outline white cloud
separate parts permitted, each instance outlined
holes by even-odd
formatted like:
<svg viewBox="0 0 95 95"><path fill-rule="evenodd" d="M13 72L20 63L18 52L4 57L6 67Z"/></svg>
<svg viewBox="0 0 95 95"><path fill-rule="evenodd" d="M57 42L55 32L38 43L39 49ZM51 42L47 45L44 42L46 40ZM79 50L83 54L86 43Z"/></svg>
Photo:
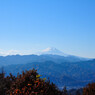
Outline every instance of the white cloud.
<svg viewBox="0 0 95 95"><path fill-rule="evenodd" d="M24 50L18 51L20 50L16 50L10 49L12 50L6 50L0 49L0 56L15 55L20 54L18 55L23 55L36 54L31 50Z"/></svg>
<svg viewBox="0 0 95 95"><path fill-rule="evenodd" d="M6 50L0 49L0 54L1 56L14 55L19 54L21 53L17 50Z"/></svg>

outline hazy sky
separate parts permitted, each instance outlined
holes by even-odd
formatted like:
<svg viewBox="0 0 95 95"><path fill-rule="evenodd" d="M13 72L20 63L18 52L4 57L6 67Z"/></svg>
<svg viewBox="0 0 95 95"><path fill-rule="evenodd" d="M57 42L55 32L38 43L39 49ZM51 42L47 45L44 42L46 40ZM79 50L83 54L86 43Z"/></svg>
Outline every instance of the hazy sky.
<svg viewBox="0 0 95 95"><path fill-rule="evenodd" d="M0 0L0 52L1 54L11 52L16 52L14 51L21 52L35 52L39 50L41 50L48 47L55 47L61 50L66 53L86 57L91 57L95 58L95 0Z"/></svg>

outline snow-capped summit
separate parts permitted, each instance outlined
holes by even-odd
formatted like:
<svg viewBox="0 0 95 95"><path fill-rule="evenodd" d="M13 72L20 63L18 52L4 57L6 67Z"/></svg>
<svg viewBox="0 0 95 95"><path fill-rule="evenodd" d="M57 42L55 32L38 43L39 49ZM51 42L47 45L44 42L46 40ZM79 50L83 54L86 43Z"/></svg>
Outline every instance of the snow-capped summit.
<svg viewBox="0 0 95 95"><path fill-rule="evenodd" d="M39 55L48 54L56 55L67 56L67 54L65 54L61 51L55 48L47 48L43 50L39 53Z"/></svg>

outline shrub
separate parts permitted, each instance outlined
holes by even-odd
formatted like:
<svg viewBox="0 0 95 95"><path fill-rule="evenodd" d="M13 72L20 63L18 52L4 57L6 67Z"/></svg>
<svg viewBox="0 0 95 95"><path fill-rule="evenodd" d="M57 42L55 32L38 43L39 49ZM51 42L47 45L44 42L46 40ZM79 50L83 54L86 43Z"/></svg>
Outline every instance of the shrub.
<svg viewBox="0 0 95 95"><path fill-rule="evenodd" d="M83 90L83 95L95 95L95 83L90 83L92 84L88 84Z"/></svg>
<svg viewBox="0 0 95 95"><path fill-rule="evenodd" d="M59 90L58 89L55 85L56 84L50 83L50 81L45 79L44 77L43 79L39 77L42 76L37 73L37 70L34 69L32 70L26 71L24 72L23 70L22 74L20 74L18 73L17 77L15 77L11 74L5 78L3 78L6 85L4 85L6 88L6 90L4 90L4 94L2 91L3 94L1 95L62 95L61 91ZM4 88L3 86L2 88Z"/></svg>

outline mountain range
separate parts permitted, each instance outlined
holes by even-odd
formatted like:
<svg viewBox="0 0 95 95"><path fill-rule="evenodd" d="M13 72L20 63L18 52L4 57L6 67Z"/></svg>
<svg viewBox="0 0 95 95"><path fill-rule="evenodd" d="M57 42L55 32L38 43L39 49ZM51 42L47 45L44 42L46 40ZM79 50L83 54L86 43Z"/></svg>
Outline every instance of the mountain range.
<svg viewBox="0 0 95 95"><path fill-rule="evenodd" d="M76 62L90 60L88 58L84 58L72 55L70 55L66 54L55 48L48 48L38 53L29 55L18 55L20 54L15 55L1 56L0 57L0 66L4 66L14 64L23 64L33 62L39 62L52 61L56 63L69 62Z"/></svg>
<svg viewBox="0 0 95 95"><path fill-rule="evenodd" d="M92 82L95 80L95 59L91 59L85 58L80 57L66 54L62 52L57 49L53 48L48 48L44 50L36 55L16 55L0 56L0 65L1 69L3 67L6 74L6 76L10 73L11 73L16 76L18 72L21 73L24 69L24 71L27 70L32 69L34 68L38 70L38 73L42 75L42 77L46 77L47 79L49 78L51 82L53 82L60 88L64 87L62 86L67 86L68 88L81 87L85 86L87 83Z"/></svg>

